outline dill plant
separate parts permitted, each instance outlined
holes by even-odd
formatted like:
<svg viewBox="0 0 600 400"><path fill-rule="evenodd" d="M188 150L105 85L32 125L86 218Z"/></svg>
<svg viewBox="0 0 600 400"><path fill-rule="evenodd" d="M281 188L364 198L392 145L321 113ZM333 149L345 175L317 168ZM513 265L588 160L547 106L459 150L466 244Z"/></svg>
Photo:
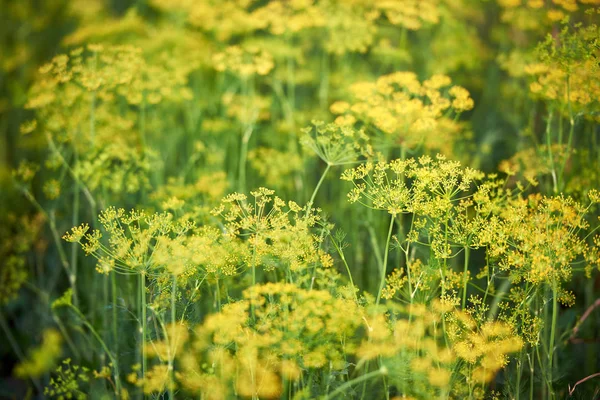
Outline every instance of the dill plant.
<svg viewBox="0 0 600 400"><path fill-rule="evenodd" d="M13 397L86 398L317 399L454 399L591 397L597 377L595 333L600 241L598 217L600 151L598 147L598 1L592 0L508 1L367 1L363 0L177 1L152 0L124 6L75 1L64 9L70 21L53 20L63 2L0 2L10 32L0 31L8 46L0 66L0 143L0 327L7 339L0 349L8 357L1 373L19 380ZM47 49L27 32L40 30L62 36L60 48Z"/></svg>

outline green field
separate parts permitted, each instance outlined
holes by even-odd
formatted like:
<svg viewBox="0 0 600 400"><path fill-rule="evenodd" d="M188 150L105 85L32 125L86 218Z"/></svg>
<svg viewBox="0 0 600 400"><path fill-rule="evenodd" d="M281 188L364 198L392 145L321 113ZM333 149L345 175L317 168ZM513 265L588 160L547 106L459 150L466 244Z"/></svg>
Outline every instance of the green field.
<svg viewBox="0 0 600 400"><path fill-rule="evenodd" d="M0 0L0 399L394 399L600 399L600 0Z"/></svg>

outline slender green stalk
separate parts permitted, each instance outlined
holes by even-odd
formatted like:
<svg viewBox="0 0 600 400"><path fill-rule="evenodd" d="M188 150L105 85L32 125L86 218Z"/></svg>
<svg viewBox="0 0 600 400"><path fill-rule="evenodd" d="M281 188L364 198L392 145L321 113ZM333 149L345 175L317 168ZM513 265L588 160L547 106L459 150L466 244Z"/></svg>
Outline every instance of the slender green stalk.
<svg viewBox="0 0 600 400"><path fill-rule="evenodd" d="M141 319L140 334L141 355L142 375L142 380L145 376L145 373L147 369L146 362L147 362L145 345L146 341L147 320L146 311L146 305L145 282L145 273L143 270L139 275L139 299Z"/></svg>
<svg viewBox="0 0 600 400"><path fill-rule="evenodd" d="M112 308L112 326L113 342L114 354L119 355L119 341L117 325L117 293L116 274L113 270L110 275L111 283ZM118 368L118 356L115 361L116 361L115 368Z"/></svg>
<svg viewBox="0 0 600 400"><path fill-rule="evenodd" d="M467 246L464 247L465 252L464 257L463 280L463 289L462 304L462 308L464 311L466 304L467 293L468 279L468 270L470 254L470 248Z"/></svg>
<svg viewBox="0 0 600 400"><path fill-rule="evenodd" d="M115 390L117 397L120 395L120 390L121 386L120 381L120 376L117 362L114 356L110 351L108 347L104 341L87 319L81 312L78 308L71 304L68 306L75 312L99 343L107 356L108 356L113 367L115 383L116 387Z"/></svg>
<svg viewBox="0 0 600 400"><path fill-rule="evenodd" d="M529 400L533 400L534 392L534 380L535 366L535 362L532 361L531 357L529 354L527 355L530 367L529 397Z"/></svg>
<svg viewBox="0 0 600 400"><path fill-rule="evenodd" d="M558 311L558 289L556 279L554 279L552 289L553 296L552 303L552 313L551 328L550 337L548 345L548 387L549 393L551 398L555 398L555 394L553 388L553 376L554 362L555 342L557 325Z"/></svg>
<svg viewBox="0 0 600 400"><path fill-rule="evenodd" d="M218 278L217 278L215 286L216 290L216 295L215 293L216 298L217 310L219 313L221 309L221 301L220 284ZM256 279L254 276L254 280Z"/></svg>
<svg viewBox="0 0 600 400"><path fill-rule="evenodd" d="M252 135L253 131L253 125L249 125L245 130L242 136L241 143L240 156L238 170L238 181L239 179L238 190L241 192L245 192L246 188L246 169L248 149L249 141Z"/></svg>
<svg viewBox="0 0 600 400"><path fill-rule="evenodd" d="M0 325L5 334L7 339L15 354L21 363L25 361L25 357L23 353L13 335L5 319L1 309L0 310ZM30 377L32 382L40 394L42 394L43 390L39 382L35 378Z"/></svg>
<svg viewBox="0 0 600 400"><path fill-rule="evenodd" d="M560 167L558 180L559 184L559 190L563 190L565 185L564 180L564 172L568 161L570 157L571 150L574 137L575 120L573 115L572 108L570 100L570 81L567 77L567 94L569 101L568 100L569 116L569 132L567 142L567 147L565 156Z"/></svg>
<svg viewBox="0 0 600 400"><path fill-rule="evenodd" d="M62 246L62 242L56 226L56 220L53 212L47 212L39 203L28 189L24 188L22 190L25 196L35 207L38 211L44 215L49 222L51 233L57 249L62 266L67 276L71 288L73 292L73 301L77 307L79 303L72 272L64 249Z"/></svg>
<svg viewBox="0 0 600 400"><path fill-rule="evenodd" d="M326 395L321 398L323 400L327 400L332 399L336 396L342 393L347 389L356 384L370 379L378 376L387 374L387 369L384 367L382 367L377 370L360 376L341 385L334 391Z"/></svg>
<svg viewBox="0 0 600 400"><path fill-rule="evenodd" d="M342 249L338 245L334 238L329 235L333 244L341 258L344 264L349 277L350 283L353 289L353 295L354 297L356 302L358 303L358 299L356 293L354 289L355 287L351 272Z"/></svg>
<svg viewBox="0 0 600 400"><path fill-rule="evenodd" d="M389 247L393 229L395 219L395 215L393 214L391 215L387 239L386 242L384 257L383 263L381 266L381 278L379 287L376 301L376 305L379 305L381 298L382 291L384 286L385 282L389 252Z"/></svg>
<svg viewBox="0 0 600 400"><path fill-rule="evenodd" d="M76 292L77 268L79 249L79 243L72 243L71 250L71 257L70 264L69 279L72 284L73 296L76 297ZM71 222L72 226L79 226L80 193L79 183L76 181L74 186L74 190L72 207L73 213Z"/></svg>
<svg viewBox="0 0 600 400"><path fill-rule="evenodd" d="M552 145L551 128L553 116L553 111L554 110L550 109L547 120L546 125L546 145L550 164L551 172L553 183L553 190L555 194L558 193L558 184L555 164L552 149Z"/></svg>
<svg viewBox="0 0 600 400"><path fill-rule="evenodd" d="M313 205L314 200L328 172L331 167L331 164L327 163L327 165L324 171L321 176L321 177L316 186L307 205L306 217L307 216L309 215Z"/></svg>
<svg viewBox="0 0 600 400"><path fill-rule="evenodd" d="M170 381L168 387L169 399L172 400L174 399L174 383L175 379L174 370L174 360L175 354L173 353L176 347L172 342L177 339L171 336L170 341L169 349L170 355L169 353L168 367L170 375ZM176 302L177 280L177 276L173 275L171 294L171 322L172 332L176 332L175 326L176 324Z"/></svg>

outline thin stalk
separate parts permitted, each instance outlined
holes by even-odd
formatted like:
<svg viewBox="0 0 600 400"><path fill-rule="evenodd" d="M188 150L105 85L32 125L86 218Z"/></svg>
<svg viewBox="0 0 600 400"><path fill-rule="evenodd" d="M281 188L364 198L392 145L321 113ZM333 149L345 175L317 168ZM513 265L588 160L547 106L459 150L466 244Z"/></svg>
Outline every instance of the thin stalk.
<svg viewBox="0 0 600 400"><path fill-rule="evenodd" d="M379 305L381 299L381 295L385 282L389 252L389 247L393 229L394 224L395 216L396 215L392 214L390 221L387 239L385 248L384 259L383 263L381 267L381 278L379 287L376 301L376 305Z"/></svg>
<svg viewBox="0 0 600 400"><path fill-rule="evenodd" d="M119 372L116 360L114 356L110 351L108 347L101 337L87 319L81 312L78 308L71 304L69 306L78 316L82 321L85 326L89 329L92 334L98 341L104 351L109 358L114 368L114 377L116 386L115 391L117 396L121 395L120 394L120 381Z"/></svg>
<svg viewBox="0 0 600 400"><path fill-rule="evenodd" d="M0 310L0 325L5 334L7 339L15 354L21 363L25 361L25 357L7 324L1 309ZM37 379L30 377L32 382L40 394L43 394L43 389Z"/></svg>
<svg viewBox="0 0 600 400"><path fill-rule="evenodd" d="M462 304L462 308L464 311L466 304L467 291L468 281L468 269L470 254L470 248L467 246L465 246L464 249L465 250L464 257L463 279L463 289Z"/></svg>
<svg viewBox="0 0 600 400"><path fill-rule="evenodd" d="M551 399L555 397L555 395L552 384L553 384L553 375L555 344L556 331L557 327L558 309L558 301L557 299L558 291L556 279L553 280L552 294L553 292L552 309L552 317L550 337L548 345L548 388Z"/></svg>
<svg viewBox="0 0 600 400"><path fill-rule="evenodd" d="M111 273L111 285L112 307L112 326L113 342L114 352L117 356L115 361L118 362L119 349L119 345L117 323L117 295L116 274L113 270ZM115 364L115 368L118 368L118 364Z"/></svg>
<svg viewBox="0 0 600 400"><path fill-rule="evenodd" d="M567 145L566 154L561 165L559 173L559 189L562 190L564 189L564 173L566 166L567 162L569 159L574 136L575 121L574 118L570 98L570 80L571 79L567 78L567 94L568 98L569 118L569 132L567 141Z"/></svg>
<svg viewBox="0 0 600 400"><path fill-rule="evenodd" d="M517 362L517 374L515 388L516 386L515 395L515 400L520 400L520 387L521 383L522 367L523 362L522 358L523 354L522 350L519 354L519 358Z"/></svg>
<svg viewBox="0 0 600 400"><path fill-rule="evenodd" d="M175 353L174 355L175 345L173 342L175 339L173 336L170 340L169 351L172 354L169 354L168 368L169 370L171 381L168 386L169 399L172 400L174 399L174 383L175 379L174 374L174 361ZM171 326L172 332L176 332L175 326L176 324L176 300L177 280L177 276L173 274L173 279L171 293Z"/></svg>
<svg viewBox="0 0 600 400"><path fill-rule="evenodd" d="M145 272L139 273L139 300L141 316L140 337L141 345L141 349L142 379L144 379L146 370L146 348L145 350L147 324L146 317L146 306L145 283Z"/></svg>
<svg viewBox="0 0 600 400"><path fill-rule="evenodd" d="M333 244L341 258L344 264L348 274L349 279L353 289L353 294L356 302L358 303L358 299L356 293L354 289L355 287L350 269L342 249L338 246L337 242L329 235L331 239Z"/></svg>
<svg viewBox="0 0 600 400"><path fill-rule="evenodd" d="M548 118L546 124L546 145L551 168L551 172L553 183L553 190L555 194L558 193L558 185L556 171L552 149L551 127L552 123L553 116L553 112L552 108L549 112Z"/></svg>
<svg viewBox="0 0 600 400"><path fill-rule="evenodd" d="M530 367L530 371L529 400L533 400L534 392L534 381L535 363L536 362L532 361L532 358L529 354L527 355Z"/></svg>
<svg viewBox="0 0 600 400"><path fill-rule="evenodd" d="M217 311L220 312L221 310L221 297L219 280L217 278L216 283L216 295Z"/></svg>
<svg viewBox="0 0 600 400"><path fill-rule="evenodd" d="M488 319L491 320L495 319L501 300L504 295L509 289L511 285L511 281L508 279L503 282L493 298L492 304L488 313Z"/></svg>
<svg viewBox="0 0 600 400"><path fill-rule="evenodd" d="M315 188L307 205L306 218L310 213L311 208L312 210L313 203L317 193L319 190L328 172L331 167L331 164L327 163L327 165L322 175Z"/></svg>
<svg viewBox="0 0 600 400"><path fill-rule="evenodd" d="M379 246L377 242L377 238L373 226L369 223L367 226L372 248L373 248L373 253L377 262L378 265L381 265L383 262L382 255L381 257Z"/></svg>
<svg viewBox="0 0 600 400"><path fill-rule="evenodd" d="M383 367L377 370L363 375L345 383L341 385L334 391L322 397L322 400L327 400L335 398L335 396L344 392L348 388L356 384L370 379L376 377L380 375L387 375L387 370Z"/></svg>
<svg viewBox="0 0 600 400"><path fill-rule="evenodd" d="M238 170L238 181L239 179L238 190L243 193L246 189L246 169L248 149L249 141L252 135L253 131L253 125L249 125L245 130L242 136L241 142L240 155Z"/></svg>
<svg viewBox="0 0 600 400"><path fill-rule="evenodd" d="M77 264L78 260L79 248L79 243L72 243L71 250L71 255L69 276L69 280L72 284L73 296L76 297ZM73 211L72 220L72 226L78 226L79 222L80 195L80 190L79 185L77 181L75 181L73 200L72 207Z"/></svg>

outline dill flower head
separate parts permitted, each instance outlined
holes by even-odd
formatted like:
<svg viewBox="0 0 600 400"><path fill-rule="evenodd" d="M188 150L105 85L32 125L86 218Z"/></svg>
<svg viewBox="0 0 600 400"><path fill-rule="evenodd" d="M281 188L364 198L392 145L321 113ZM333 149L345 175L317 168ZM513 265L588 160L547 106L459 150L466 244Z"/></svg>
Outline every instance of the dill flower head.
<svg viewBox="0 0 600 400"><path fill-rule="evenodd" d="M326 124L321 121L312 121L312 127L304 128L301 143L306 147L310 149L322 159L326 163L331 166L349 164L358 162L361 157L371 157L373 152L368 137L363 130L356 130L350 127L332 123Z"/></svg>
<svg viewBox="0 0 600 400"><path fill-rule="evenodd" d="M460 129L454 120L448 117L472 109L474 104L467 90L459 86L452 86L450 78L444 75L434 75L421 83L414 72L401 71L379 77L375 82L358 82L350 86L351 103L337 102L331 105L331 112L339 115L335 122L341 125L353 125L357 121L366 126L368 132L378 133L385 145L414 149L422 146L427 150L440 149L446 154L451 154L453 148L452 143ZM445 137L442 142L439 137ZM448 141L449 135L453 139Z"/></svg>
<svg viewBox="0 0 600 400"><path fill-rule="evenodd" d="M301 207L293 201L286 202L280 198L274 195L274 191L266 188L260 188L250 193L254 201L248 201L247 196L240 193L233 193L225 197L217 207L212 211L213 215L222 217L224 224L226 237L242 239L249 250L256 256L245 265L261 265L268 271L282 267L298 272L311 265L319 264L323 258L323 252L319 248L319 244L322 239L313 234L311 230L321 219L317 210L311 209L307 214L307 206Z"/></svg>
<svg viewBox="0 0 600 400"><path fill-rule="evenodd" d="M575 14L580 11L588 9L598 4L596 0L552 0L547 2L542 0L499 0L498 3L502 9L501 18L502 21L522 31L537 32L547 30L554 23L559 22Z"/></svg>
<svg viewBox="0 0 600 400"><path fill-rule="evenodd" d="M273 57L267 51L256 46L249 46L241 47L236 45L227 47L223 52L218 53L213 56L213 62L214 68L218 71L228 71L240 76L241 78L245 79L253 75L267 75L274 67Z"/></svg>
<svg viewBox="0 0 600 400"><path fill-rule="evenodd" d="M532 95L545 101L557 107L558 111L572 118L576 115L585 115L588 119L598 120L596 112L600 93L600 66L598 62L600 55L600 27L595 24L583 25L579 23L571 27L565 24L559 34L555 36L548 34L545 39L539 44L536 51L537 61L526 66L524 71L532 78L529 88Z"/></svg>
<svg viewBox="0 0 600 400"><path fill-rule="evenodd" d="M322 290L303 290L292 284L280 283L270 283L262 285L256 285L244 291L242 300L228 304L218 313L209 315L202 324L195 329L191 347L193 358L183 362L178 376L184 389L196 389L195 381L200 380L207 385L197 389L208 393L215 386L228 393L235 387L239 395L250 396L272 397L281 395L283 379L296 381L309 371L324 368L342 370L347 367L346 357L352 350L351 342L362 323L358 307L353 301L337 298ZM204 361L210 361L212 368L198 368Z"/></svg>
<svg viewBox="0 0 600 400"><path fill-rule="evenodd" d="M282 151L268 147L260 147L251 150L248 155L251 165L265 181L268 186L282 188L291 188L293 183L293 175L301 171L303 166L302 158L296 152L290 151Z"/></svg>
<svg viewBox="0 0 600 400"><path fill-rule="evenodd" d="M391 214L412 213L434 217L442 215L452 207L452 201L460 195L468 193L474 182L483 178L483 173L469 168L462 168L460 162L446 160L444 156L438 155L436 159L426 156L415 159L411 158L406 160L398 159L387 163L382 161L375 163L370 162L352 169L345 170L341 179L354 183L354 188L348 193L349 202L359 202L369 207L387 211Z"/></svg>
<svg viewBox="0 0 600 400"><path fill-rule="evenodd" d="M70 358L66 358L53 372L48 386L44 388L44 395L56 398L72 398L80 400L87 398L86 391L89 391L89 384L91 376L91 371L86 366L73 365Z"/></svg>
<svg viewBox="0 0 600 400"><path fill-rule="evenodd" d="M509 199L504 209L478 234L481 244L490 247L489 255L498 262L500 269L507 272L513 282L523 281L535 285L555 285L560 292L559 300L566 305L572 304L574 300L571 294L562 289L563 283L570 281L572 274L572 264L589 253L589 249L582 235L590 228L585 216L588 208L570 198L562 196L550 197L539 195L530 195L529 197Z"/></svg>

